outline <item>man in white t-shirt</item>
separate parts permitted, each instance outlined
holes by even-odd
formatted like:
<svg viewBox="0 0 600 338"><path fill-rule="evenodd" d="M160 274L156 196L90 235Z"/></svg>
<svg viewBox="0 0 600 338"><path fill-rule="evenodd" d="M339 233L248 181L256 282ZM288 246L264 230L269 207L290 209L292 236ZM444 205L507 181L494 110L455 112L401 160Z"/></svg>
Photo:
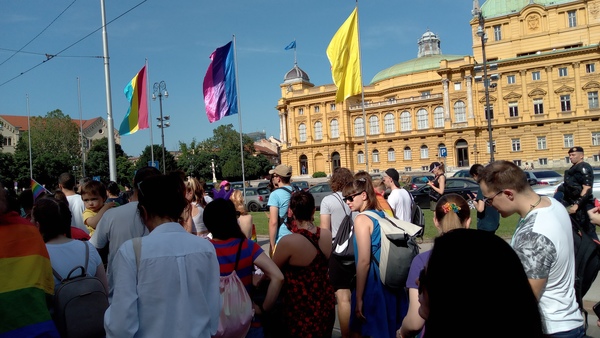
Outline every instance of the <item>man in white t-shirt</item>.
<svg viewBox="0 0 600 338"><path fill-rule="evenodd" d="M528 184L526 174L511 161L497 161L487 165L478 177L485 204L496 208L504 218L517 213L521 218L513 236L511 245L519 257L533 291L538 300L544 323L544 333L551 337L583 337L585 332L583 319L577 304L574 285L575 281L575 261L573 236L570 219L566 208L553 198L537 195Z"/></svg>
<svg viewBox="0 0 600 338"><path fill-rule="evenodd" d="M59 187L66 197L68 201L70 210L72 215L71 221L71 225L80 229L84 231L89 234L89 231L85 225L84 226L83 216L82 216L85 209L84 203L80 195L75 192L75 185L76 183L75 178L71 173L65 172L59 176L58 183Z"/></svg>
<svg viewBox="0 0 600 338"><path fill-rule="evenodd" d="M394 168L388 168L383 175L383 182L387 188L391 189L390 195L388 197L387 201L390 206L391 207L396 218L409 222L411 222L412 198L406 189L400 188L399 179L399 174Z"/></svg>

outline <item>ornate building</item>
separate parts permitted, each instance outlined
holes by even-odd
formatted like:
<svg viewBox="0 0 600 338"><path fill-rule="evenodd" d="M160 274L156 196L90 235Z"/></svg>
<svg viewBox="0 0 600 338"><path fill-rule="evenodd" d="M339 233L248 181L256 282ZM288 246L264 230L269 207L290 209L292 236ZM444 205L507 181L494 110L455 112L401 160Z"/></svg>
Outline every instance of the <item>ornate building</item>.
<svg viewBox="0 0 600 338"><path fill-rule="evenodd" d="M304 165L310 174L319 171L330 173L334 167L343 166L353 170L364 170L368 164L370 172L378 172L392 166L400 171L424 170L432 161L445 160L448 167L467 167L475 163L487 163L490 158L489 135L483 82L477 82L476 66L483 64L481 38L477 34L479 23L476 17L470 23L472 29L473 55L442 55L439 38L428 30L418 41L418 58L399 63L381 71L364 87L366 122L359 95L335 105L336 88L333 84L316 86L311 83L308 75L296 65L285 76L278 105L282 146L281 161L292 166L297 174ZM481 7L485 21L487 62L496 64L499 77L489 88L489 106L496 159L512 160L519 165L532 161L536 168L559 168L568 166L567 150L575 144L586 149L586 160L596 164L600 163L600 109L598 93L600 89L599 63L600 49L600 0L488 0ZM447 148L446 159L439 157L439 148Z"/></svg>

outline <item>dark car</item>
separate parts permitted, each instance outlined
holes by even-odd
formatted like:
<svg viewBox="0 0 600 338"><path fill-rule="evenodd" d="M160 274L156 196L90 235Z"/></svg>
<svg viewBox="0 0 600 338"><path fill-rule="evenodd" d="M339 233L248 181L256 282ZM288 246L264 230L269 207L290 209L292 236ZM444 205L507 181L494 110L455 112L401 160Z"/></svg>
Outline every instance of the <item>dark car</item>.
<svg viewBox="0 0 600 338"><path fill-rule="evenodd" d="M325 196L332 194L332 191L330 186L329 183L320 183L315 185L308 190L313 196L315 201L315 206L317 210L320 210L320 206L321 202Z"/></svg>
<svg viewBox="0 0 600 338"><path fill-rule="evenodd" d="M452 177L465 178L469 178L471 177L470 172L471 171L467 169L463 169L454 173Z"/></svg>
<svg viewBox="0 0 600 338"><path fill-rule="evenodd" d="M426 185L429 181L434 179L435 177L433 174L429 173L418 173L416 174L410 174L408 180L408 184L407 188L410 192L410 190L415 190L421 187Z"/></svg>
<svg viewBox="0 0 600 338"><path fill-rule="evenodd" d="M300 190L305 190L305 191L309 189L309 183L306 181L294 181L290 183L291 185L292 186Z"/></svg>
<svg viewBox="0 0 600 338"><path fill-rule="evenodd" d="M556 185L562 183L564 180L563 176L559 173L553 170L528 170L524 172L527 174L527 179L530 185L543 184Z"/></svg>
<svg viewBox="0 0 600 338"><path fill-rule="evenodd" d="M448 178L446 181L446 185L444 190L444 194L455 193L460 195L467 200L475 196L478 190L479 186L474 180L466 178ZM409 192L413 197L415 202L423 209L429 209L430 205L430 201L429 194L431 190L430 186L426 185Z"/></svg>

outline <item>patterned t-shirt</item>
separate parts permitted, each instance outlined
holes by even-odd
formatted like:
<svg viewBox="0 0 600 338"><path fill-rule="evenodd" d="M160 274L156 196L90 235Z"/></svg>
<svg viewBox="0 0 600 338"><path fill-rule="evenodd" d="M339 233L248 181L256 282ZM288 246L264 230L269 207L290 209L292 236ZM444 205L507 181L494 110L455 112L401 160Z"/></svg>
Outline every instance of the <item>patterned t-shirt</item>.
<svg viewBox="0 0 600 338"><path fill-rule="evenodd" d="M244 240L236 273L250 294L252 285L252 277L254 262L263 251L263 249L255 242L251 240L245 239ZM230 239L223 241L210 240L215 248L220 268L220 276L228 276L234 271L236 256L240 241L240 238L230 238Z"/></svg>

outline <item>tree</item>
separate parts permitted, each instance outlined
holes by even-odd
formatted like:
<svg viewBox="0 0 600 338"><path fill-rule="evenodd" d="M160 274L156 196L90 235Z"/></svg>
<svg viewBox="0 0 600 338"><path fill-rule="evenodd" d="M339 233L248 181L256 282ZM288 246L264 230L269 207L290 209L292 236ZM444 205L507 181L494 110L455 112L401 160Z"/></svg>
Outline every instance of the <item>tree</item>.
<svg viewBox="0 0 600 338"><path fill-rule="evenodd" d="M151 160L151 150L150 146L146 146L146 147L138 159L134 168L139 169L148 166L148 164ZM178 169L177 162L174 157L171 153L165 150L165 160L166 172L173 171ZM154 146L153 144L154 160L159 162L159 169L162 173L162 146L155 144Z"/></svg>
<svg viewBox="0 0 600 338"><path fill-rule="evenodd" d="M202 150L199 143L194 139L189 145L181 142L179 144L180 155L177 161L180 170L184 171L186 175L205 180L206 181L212 181L212 167L211 160L214 159L218 164L218 154ZM216 175L220 177L221 169L219 166L215 166Z"/></svg>
<svg viewBox="0 0 600 338"><path fill-rule="evenodd" d="M86 163L86 176L91 177L100 176L102 182L108 182L110 179L110 173L108 153L108 138L104 137L104 138L93 140L89 151L88 151ZM119 161L124 159L128 163L127 156L122 149L121 144L115 144L115 150L118 170L119 168ZM130 173L128 167L122 167L123 171L121 172L117 170L117 174L118 178L129 177Z"/></svg>
<svg viewBox="0 0 600 338"><path fill-rule="evenodd" d="M13 185L13 182L16 180L14 156L9 153L0 153L0 183L5 187L10 189Z"/></svg>

